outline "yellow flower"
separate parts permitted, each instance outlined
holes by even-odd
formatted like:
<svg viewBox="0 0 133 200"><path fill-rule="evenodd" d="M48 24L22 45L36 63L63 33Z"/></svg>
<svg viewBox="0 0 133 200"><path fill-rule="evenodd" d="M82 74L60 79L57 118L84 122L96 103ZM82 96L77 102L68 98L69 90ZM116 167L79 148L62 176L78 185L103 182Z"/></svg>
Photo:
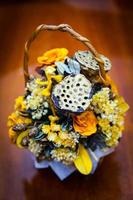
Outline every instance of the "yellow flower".
<svg viewBox="0 0 133 200"><path fill-rule="evenodd" d="M60 125L55 123L56 120L57 122L58 118L57 116L49 116L50 124L51 125L44 125L42 126L42 130L44 134L48 134L47 135L48 140L56 143L59 138L57 134L61 129L61 126Z"/></svg>
<svg viewBox="0 0 133 200"><path fill-rule="evenodd" d="M43 134L49 134L51 132L57 132L61 130L61 126L55 123L59 118L57 117L59 116L55 116L49 115L49 117L48 117L50 121L50 125L45 125L45 123L42 127L42 131L45 133Z"/></svg>
<svg viewBox="0 0 133 200"><path fill-rule="evenodd" d="M44 134L48 134L49 133L51 128L50 125L43 125L42 128L42 130Z"/></svg>
<svg viewBox="0 0 133 200"><path fill-rule="evenodd" d="M42 85L46 85L46 87L47 88L43 89L42 94L43 95L47 97L49 97L51 93L52 83L52 79L56 81L57 83L61 81L63 78L63 76L61 75L55 75L54 70L55 72L55 68L54 68L50 66L48 68L47 66L45 72L47 80L45 81L41 81L38 79L36 80L37 84Z"/></svg>
<svg viewBox="0 0 133 200"><path fill-rule="evenodd" d="M99 118L98 121L99 126L102 128L102 131L107 132L109 130L110 132L110 124L108 119L104 118Z"/></svg>
<svg viewBox="0 0 133 200"><path fill-rule="evenodd" d="M116 101L118 101L118 107L120 111L121 114L122 112L122 114L126 112L127 112L128 108L129 110L129 105L127 104L122 96L120 96L116 98Z"/></svg>
<svg viewBox="0 0 133 200"><path fill-rule="evenodd" d="M52 76L47 74L46 77L47 75L48 81L44 82L45 83L43 84L48 86L42 91L42 95L47 96L47 97L51 95L52 81L52 79L56 81L57 83L60 82L63 78L63 76L61 75L52 75Z"/></svg>
<svg viewBox="0 0 133 200"><path fill-rule="evenodd" d="M124 129L123 123L122 125L118 120L118 123L116 124L110 125L110 123L107 118L103 119L99 118L98 121L99 126L101 127L102 131L107 137L106 136L106 141L107 145L111 147L111 146L114 147L118 144L118 141L122 134L122 132Z"/></svg>
<svg viewBox="0 0 133 200"><path fill-rule="evenodd" d="M93 112L89 111L87 111L79 115L73 117L73 124L75 131L80 133L81 135L88 136L95 133L97 129L96 127L97 123L97 120Z"/></svg>
<svg viewBox="0 0 133 200"><path fill-rule="evenodd" d="M56 124L56 121L59 119L58 116L53 116L51 115L48 117L50 121L50 125L45 125L45 123L42 127L42 129L43 133L47 135L47 139L50 141L54 142L56 145L61 146L75 148L76 144L76 143L72 137L70 137L70 133L69 135L68 131L62 131L61 126L60 124Z"/></svg>
<svg viewBox="0 0 133 200"><path fill-rule="evenodd" d="M54 116L50 115L49 117L49 121L50 119L51 123L55 123L55 121L59 120L59 117L58 116Z"/></svg>
<svg viewBox="0 0 133 200"><path fill-rule="evenodd" d="M55 75L50 77L52 78L50 79L54 79L58 84L61 80L62 82L63 76L61 75Z"/></svg>
<svg viewBox="0 0 133 200"><path fill-rule="evenodd" d="M42 91L42 95L47 96L45 97L49 97L51 94L52 81L50 80L48 80L48 83L46 88ZM46 82L47 82L47 81L46 80Z"/></svg>
<svg viewBox="0 0 133 200"><path fill-rule="evenodd" d="M68 50L65 48L56 48L51 50L50 50L46 52L41 56L37 58L38 63L48 65L50 65L56 62L57 61L63 61L67 55L68 54Z"/></svg>
<svg viewBox="0 0 133 200"><path fill-rule="evenodd" d="M63 140L69 139L68 138L68 132L66 131L63 131L59 132L59 137Z"/></svg>
<svg viewBox="0 0 133 200"><path fill-rule="evenodd" d="M61 130L61 126L58 124L51 124L51 128L53 132L54 130L56 132Z"/></svg>
<svg viewBox="0 0 133 200"><path fill-rule="evenodd" d="M55 75L55 71L56 71L55 67L49 66L45 68L45 72L46 74Z"/></svg>
<svg viewBox="0 0 133 200"><path fill-rule="evenodd" d="M51 141L55 142L58 137L56 132L49 132L48 136L48 140Z"/></svg>
<svg viewBox="0 0 133 200"><path fill-rule="evenodd" d="M114 125L114 126L111 127L111 136L109 137L107 137L106 141L107 145L111 147L115 147L118 143L118 141L122 134L122 132L121 132L123 128L123 126L119 127Z"/></svg>
<svg viewBox="0 0 133 200"><path fill-rule="evenodd" d="M116 85L112 79L111 79L109 75L106 74L106 79L109 84L110 84L112 92L117 95L118 95L118 90Z"/></svg>
<svg viewBox="0 0 133 200"><path fill-rule="evenodd" d="M26 110L26 105L24 101L24 96L19 96L15 101L15 109L18 110L22 111Z"/></svg>
<svg viewBox="0 0 133 200"><path fill-rule="evenodd" d="M10 127L11 127L17 124L24 124L22 123L28 124L32 123L32 120L28 118L20 116L18 113L19 112L15 112L11 114L8 118L7 126Z"/></svg>
<svg viewBox="0 0 133 200"><path fill-rule="evenodd" d="M59 132L61 130L61 126L57 124L52 124L50 125L44 125L42 126L42 130L44 134L49 134L51 132Z"/></svg>

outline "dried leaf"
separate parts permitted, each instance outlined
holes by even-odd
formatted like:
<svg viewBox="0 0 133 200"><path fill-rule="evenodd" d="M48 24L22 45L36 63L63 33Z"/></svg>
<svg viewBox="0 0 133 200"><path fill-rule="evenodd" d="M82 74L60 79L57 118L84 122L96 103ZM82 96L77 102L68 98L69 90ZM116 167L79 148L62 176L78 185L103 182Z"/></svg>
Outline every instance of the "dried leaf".
<svg viewBox="0 0 133 200"><path fill-rule="evenodd" d="M91 174L90 173L92 169L92 162L88 152L84 147L83 145L79 145L79 153L77 157L74 161L74 163L76 167L79 171L81 173L85 175Z"/></svg>
<svg viewBox="0 0 133 200"><path fill-rule="evenodd" d="M69 58L68 61L68 65L71 71L71 74L79 74L80 72L80 64L76 61L72 59Z"/></svg>
<svg viewBox="0 0 133 200"><path fill-rule="evenodd" d="M23 131L17 138L17 139L16 143L19 148L24 148L24 146L22 144L23 137L24 139L27 135L28 137L29 130L25 130L27 131Z"/></svg>
<svg viewBox="0 0 133 200"><path fill-rule="evenodd" d="M74 60L69 58L68 60L67 58L68 65L65 64L61 62L55 62L56 66L57 66L57 70L59 74L64 75L65 71L67 74L71 74L75 75L80 73L80 66L78 62Z"/></svg>

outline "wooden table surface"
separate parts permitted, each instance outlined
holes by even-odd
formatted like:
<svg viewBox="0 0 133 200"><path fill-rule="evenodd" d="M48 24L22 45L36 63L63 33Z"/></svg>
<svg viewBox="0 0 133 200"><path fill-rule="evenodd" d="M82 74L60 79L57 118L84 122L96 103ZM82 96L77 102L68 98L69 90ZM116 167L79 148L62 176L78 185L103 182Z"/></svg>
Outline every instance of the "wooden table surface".
<svg viewBox="0 0 133 200"><path fill-rule="evenodd" d="M125 4L120 4L120 1L89 1L75 0L69 1L44 2L20 3L4 4L0 4L0 125L1 129L0 136L0 200L57 200L55 199L70 200L133 200L133 112L132 108L133 102L133 61L132 57L133 53L133 16L132 7L127 6L128 1L121 1ZM38 170L34 169L32 158L26 150L20 150L14 145L10 144L8 137L8 131L6 125L7 117L13 110L14 99L19 95L23 94L24 87L23 82L23 71L22 73L24 43L36 26L43 23L48 24L54 24L67 23L83 35L89 38L100 53L104 54L112 60L113 66L111 75L118 85L120 92L125 98L130 105L130 110L126 118L126 128L123 134L123 138L115 153L105 158L104 161L94 175L90 176L83 176L78 173L75 173L62 183L50 169L42 170ZM77 50L86 48L77 41L76 41L65 33L42 33L32 46L30 64L33 67L36 63L36 57L42 54L45 50L56 47L67 47L71 56ZM32 74L34 67L30 68Z"/></svg>

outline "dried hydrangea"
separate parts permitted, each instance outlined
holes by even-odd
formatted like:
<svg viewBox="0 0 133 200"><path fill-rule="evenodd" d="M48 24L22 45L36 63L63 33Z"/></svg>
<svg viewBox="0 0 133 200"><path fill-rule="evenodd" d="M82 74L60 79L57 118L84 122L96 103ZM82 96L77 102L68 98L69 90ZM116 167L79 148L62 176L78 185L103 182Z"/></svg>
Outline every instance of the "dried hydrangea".
<svg viewBox="0 0 133 200"><path fill-rule="evenodd" d="M55 140L56 147L57 146L61 147L59 146L69 147L74 149L75 148L77 143L79 143L79 139L78 141L79 137L79 134L73 131L74 132L71 132L63 131L59 133L58 136L57 140Z"/></svg>
<svg viewBox="0 0 133 200"><path fill-rule="evenodd" d="M34 91L37 87L36 78L34 76L30 76L30 80L27 82L26 89L25 90L30 92L34 92Z"/></svg>
<svg viewBox="0 0 133 200"><path fill-rule="evenodd" d="M43 145L31 139L30 138L28 148L37 158L39 156L43 149Z"/></svg>
<svg viewBox="0 0 133 200"><path fill-rule="evenodd" d="M72 162L76 159L77 155L77 152L73 151L68 148L57 148L51 151L51 155L52 159L54 159L56 161L63 162L63 163L68 165L74 163Z"/></svg>
<svg viewBox="0 0 133 200"><path fill-rule="evenodd" d="M43 104L37 109L31 112L32 116L32 119L41 119L43 115L44 116L48 114L48 109L49 107L48 102L43 102L45 103L41 103Z"/></svg>
<svg viewBox="0 0 133 200"><path fill-rule="evenodd" d="M124 127L122 127L124 126L119 124L115 125L111 124L113 125L111 125L108 119L105 119L99 118L98 123L102 131L106 136L105 140L107 145L110 146L116 146L118 143L119 138L122 136L122 132Z"/></svg>
<svg viewBox="0 0 133 200"><path fill-rule="evenodd" d="M28 110L30 109L32 117L32 119L41 119L41 117L46 115L48 112L49 105L47 99L43 94L42 96L42 92L44 88L38 84L37 85L36 79L30 79L32 80L27 83L27 91L30 91L30 94L26 96L25 101L27 111Z"/></svg>
<svg viewBox="0 0 133 200"><path fill-rule="evenodd" d="M106 141L109 146L113 146L117 145L118 141L118 140L121 136L123 128L124 122L124 115L128 108L128 106L125 102L123 98L119 97L116 97L114 100L110 99L110 92L111 92L109 88L102 88L101 90L94 95L93 96L91 102L91 107L98 116L97 119L98 119L98 123L102 131L106 136Z"/></svg>

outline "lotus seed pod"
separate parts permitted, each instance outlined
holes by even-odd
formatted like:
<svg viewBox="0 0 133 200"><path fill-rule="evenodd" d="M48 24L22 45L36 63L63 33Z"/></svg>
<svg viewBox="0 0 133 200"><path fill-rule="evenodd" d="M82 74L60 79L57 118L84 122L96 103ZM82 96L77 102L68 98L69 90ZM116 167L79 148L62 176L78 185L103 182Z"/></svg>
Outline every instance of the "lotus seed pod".
<svg viewBox="0 0 133 200"><path fill-rule="evenodd" d="M95 70L97 73L99 69L99 64L97 60L95 58L93 54L89 51L79 51L75 53L75 57L77 61L81 64L81 68L84 70L89 70L87 69L91 70L91 71L94 75ZM100 55L101 58L104 62L104 67L105 71L109 71L110 70L112 65L111 64L110 60L106 57L104 55Z"/></svg>
<svg viewBox="0 0 133 200"><path fill-rule="evenodd" d="M67 111L80 113L81 112L85 111L88 107L90 103L90 101L89 97L91 92L92 86L90 82L84 75L80 74L73 76L69 75L64 78L60 83L55 86L52 92L52 99L56 108Z"/></svg>

